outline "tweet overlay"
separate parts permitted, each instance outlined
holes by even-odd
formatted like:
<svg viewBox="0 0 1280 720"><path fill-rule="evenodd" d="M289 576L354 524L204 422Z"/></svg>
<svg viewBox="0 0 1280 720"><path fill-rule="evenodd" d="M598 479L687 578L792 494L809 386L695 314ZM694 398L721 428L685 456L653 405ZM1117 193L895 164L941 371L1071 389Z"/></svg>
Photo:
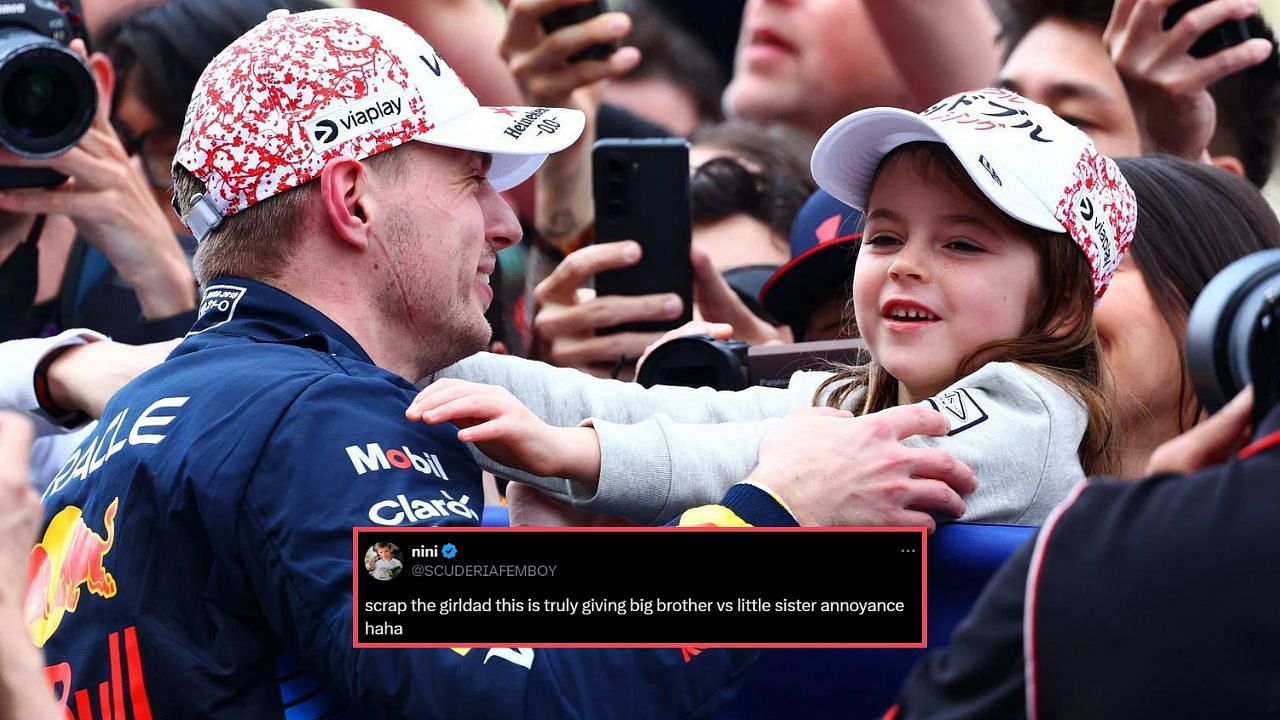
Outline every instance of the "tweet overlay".
<svg viewBox="0 0 1280 720"><path fill-rule="evenodd" d="M537 647L925 647L926 533L917 528L440 528L356 528L353 532L354 647L394 647L453 648L504 646Z"/></svg>

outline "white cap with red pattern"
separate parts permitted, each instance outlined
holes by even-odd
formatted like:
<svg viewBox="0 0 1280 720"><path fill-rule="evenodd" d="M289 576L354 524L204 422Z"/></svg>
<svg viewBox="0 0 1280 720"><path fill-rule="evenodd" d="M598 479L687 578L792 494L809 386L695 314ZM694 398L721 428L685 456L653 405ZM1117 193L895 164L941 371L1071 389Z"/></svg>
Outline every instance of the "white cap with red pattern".
<svg viewBox="0 0 1280 720"><path fill-rule="evenodd" d="M407 25L383 14L359 9L331 9L291 14L280 9L218 54L201 75L187 111L175 161L193 173L207 188L184 220L199 241L228 216L316 178L329 160L343 156L360 160L410 141L488 153L493 157L488 177L498 191L513 187L531 176L548 154L566 148L581 135L585 118L579 110L537 107L483 107L438 53Z"/></svg>
<svg viewBox="0 0 1280 720"><path fill-rule="evenodd" d="M856 112L835 123L819 140L812 157L812 173L819 186L843 202L865 212L873 178L883 158L896 147L913 142L940 142L947 146L982 193L1010 217L1036 228L1068 233L1090 261L1096 297L1101 297L1133 238L1137 216L1135 195L1113 161L1098 153L1090 138L1047 108L1007 90L990 88L947 97L918 115L898 108L874 108Z"/></svg>

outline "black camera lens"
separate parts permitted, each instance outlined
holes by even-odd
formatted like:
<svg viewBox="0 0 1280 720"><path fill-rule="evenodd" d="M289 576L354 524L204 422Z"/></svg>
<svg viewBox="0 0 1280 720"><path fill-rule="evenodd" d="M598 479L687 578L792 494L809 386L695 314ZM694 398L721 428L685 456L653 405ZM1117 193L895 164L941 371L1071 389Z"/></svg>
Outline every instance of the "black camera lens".
<svg viewBox="0 0 1280 720"><path fill-rule="evenodd" d="M1186 336L1188 369L1202 405L1211 412L1217 411L1251 382L1255 387L1255 412L1264 412L1275 404L1274 391L1280 373L1275 366L1280 357L1280 348L1275 347L1274 317L1280 307L1280 248L1257 252L1234 261L1215 276L1200 293L1188 317Z"/></svg>
<svg viewBox="0 0 1280 720"><path fill-rule="evenodd" d="M642 386L666 385L692 387L709 387L719 390L741 390L747 386L748 376L746 361L748 345L738 341L719 341L704 334L676 338L660 345L651 353L642 366L636 380Z"/></svg>
<svg viewBox="0 0 1280 720"><path fill-rule="evenodd" d="M21 28L0 28L0 144L16 153L31 157L47 157L63 153L75 145L90 127L96 108L96 86L88 68L77 55L55 41Z"/></svg>

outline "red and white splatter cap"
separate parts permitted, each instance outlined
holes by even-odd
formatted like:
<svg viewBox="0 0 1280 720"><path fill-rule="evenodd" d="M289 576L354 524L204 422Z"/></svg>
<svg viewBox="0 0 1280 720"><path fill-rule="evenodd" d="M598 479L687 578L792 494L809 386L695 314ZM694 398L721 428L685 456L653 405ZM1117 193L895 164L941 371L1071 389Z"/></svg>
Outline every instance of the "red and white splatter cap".
<svg viewBox="0 0 1280 720"><path fill-rule="evenodd" d="M548 154L566 148L580 136L585 118L578 110L537 107L482 107L454 71L424 39L402 22L371 10L333 9L291 14L280 9L218 54L201 75L187 111L175 159L208 187L184 220L199 241L228 216L316 178L329 160L343 156L360 160L410 141L488 153L494 158L488 176L496 189L506 190L531 176Z"/></svg>
<svg viewBox="0 0 1280 720"><path fill-rule="evenodd" d="M875 173L885 155L903 144L922 141L943 143L948 147L983 194L1009 216L1030 226L1069 234L1089 259L1096 296L1101 297L1133 238L1137 217L1135 195L1113 161L1099 153L1088 136L1047 109L1008 90L990 88L947 97L918 115L898 108L874 108L856 112L835 123L819 140L812 157L812 173L819 186L843 202L865 212Z"/></svg>

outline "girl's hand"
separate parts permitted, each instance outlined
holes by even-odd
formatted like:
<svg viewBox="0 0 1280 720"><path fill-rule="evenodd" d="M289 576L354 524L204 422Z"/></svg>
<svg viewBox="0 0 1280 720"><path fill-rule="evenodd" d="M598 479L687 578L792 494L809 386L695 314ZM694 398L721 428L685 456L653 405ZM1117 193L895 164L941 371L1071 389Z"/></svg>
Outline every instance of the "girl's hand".
<svg viewBox="0 0 1280 720"><path fill-rule="evenodd" d="M558 428L549 425L536 416L505 388L452 379L437 381L421 391L406 411L406 418L433 424L452 422L460 428L457 436L460 441L474 444L487 456L505 465L543 476L557 476L594 484L599 478L599 445L594 429L588 427Z"/></svg>

